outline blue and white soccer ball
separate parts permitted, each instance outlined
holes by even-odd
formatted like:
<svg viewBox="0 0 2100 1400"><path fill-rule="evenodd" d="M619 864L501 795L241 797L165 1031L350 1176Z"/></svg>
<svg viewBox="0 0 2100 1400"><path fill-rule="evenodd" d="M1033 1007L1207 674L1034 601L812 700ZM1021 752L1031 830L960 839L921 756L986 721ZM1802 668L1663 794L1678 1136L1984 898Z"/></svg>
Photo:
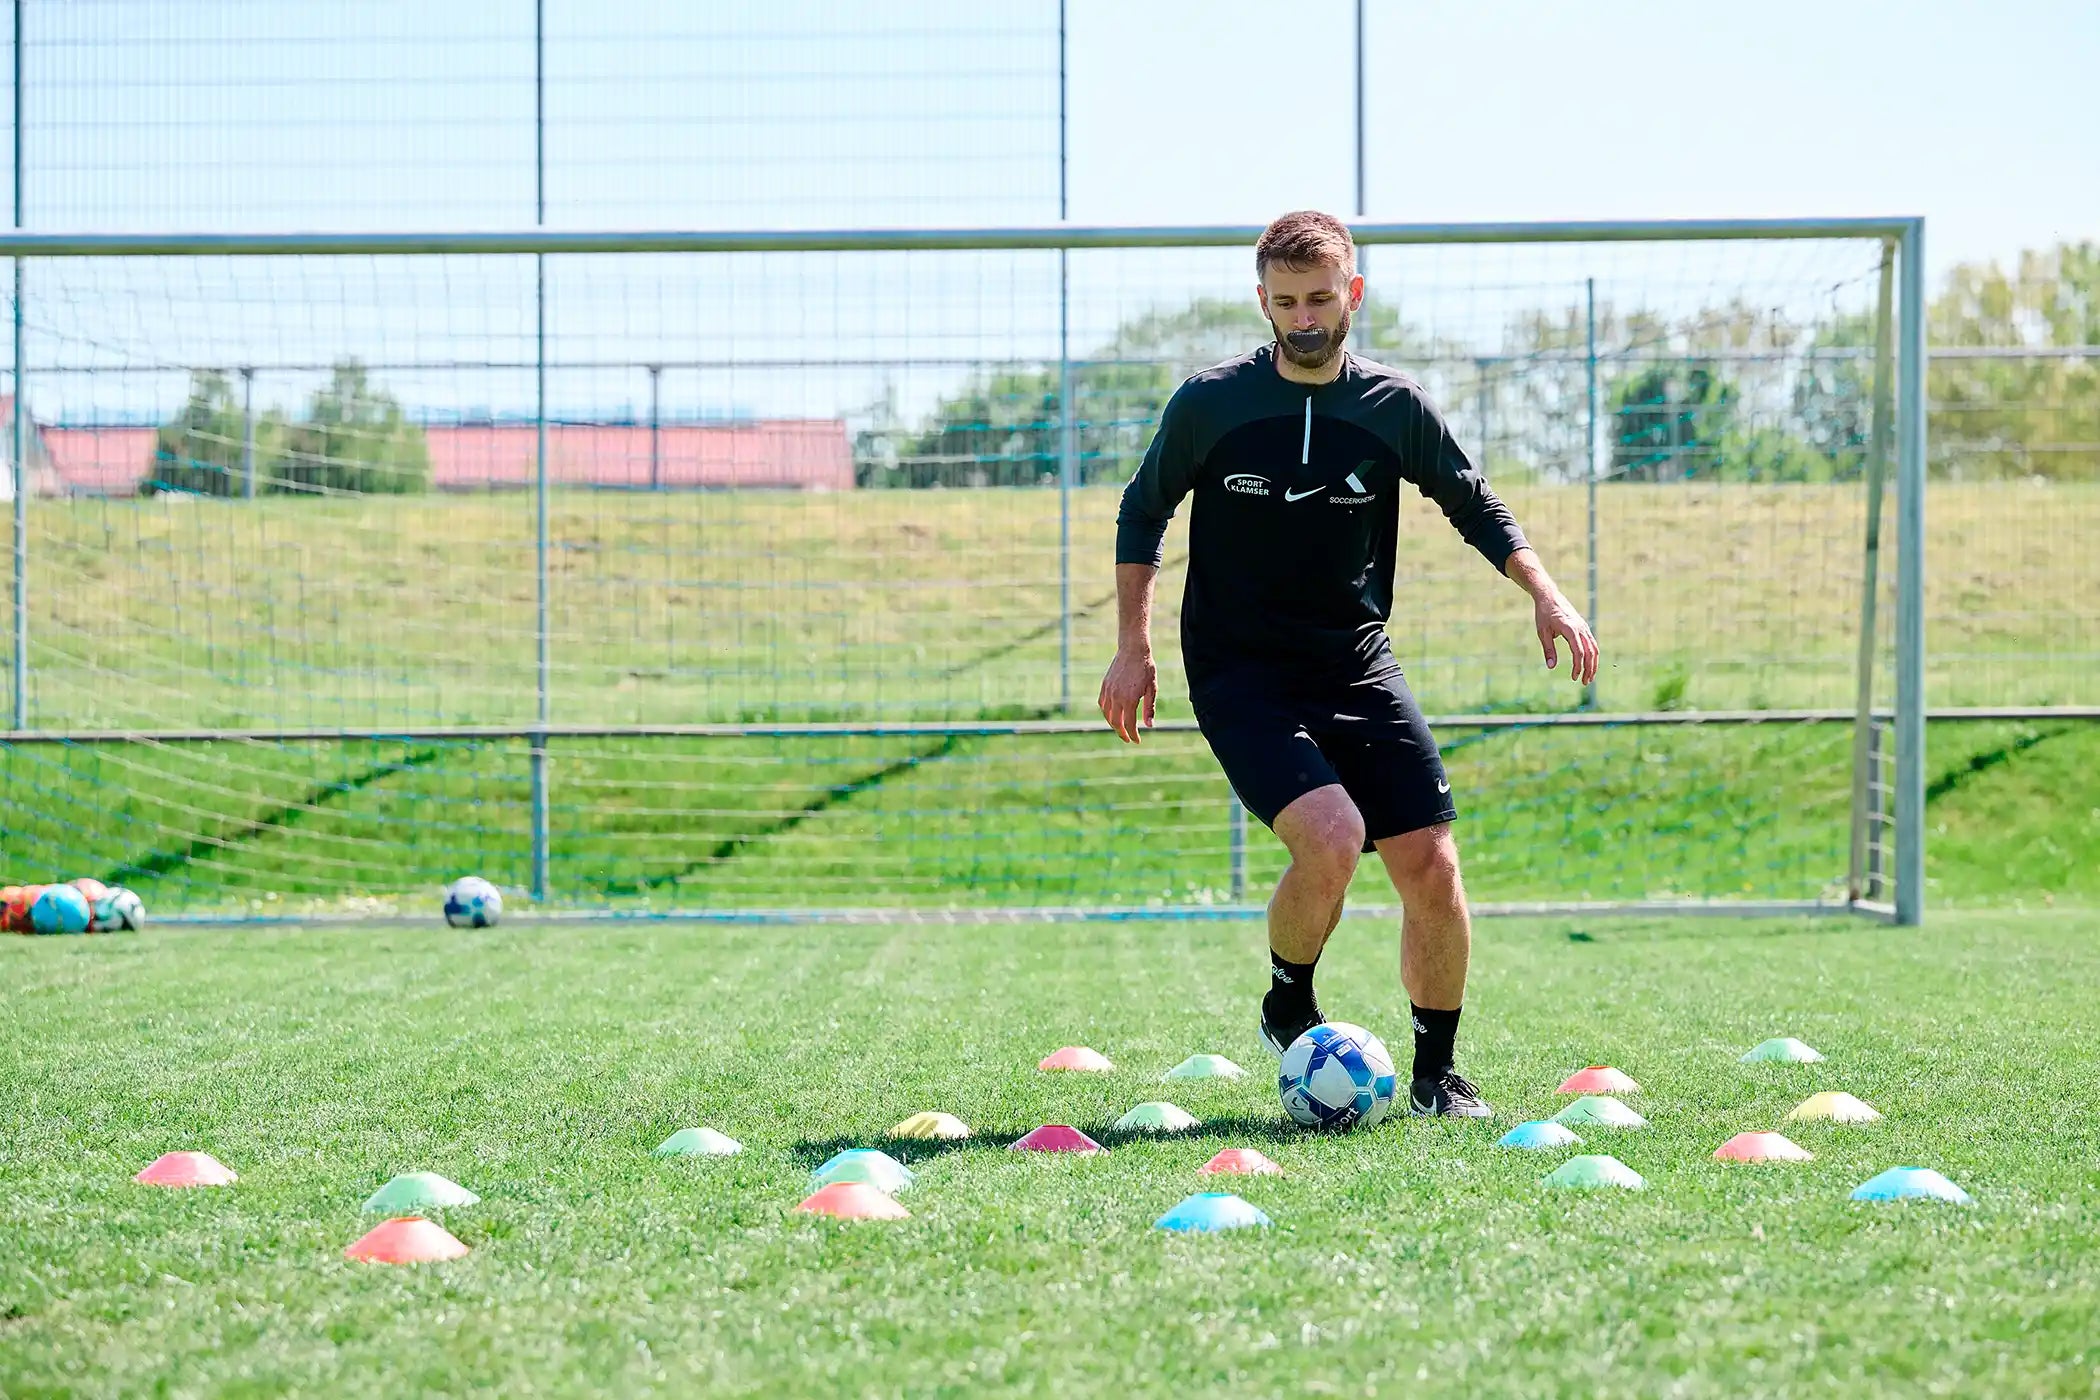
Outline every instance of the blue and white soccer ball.
<svg viewBox="0 0 2100 1400"><path fill-rule="evenodd" d="M1336 1022L1317 1025L1298 1037L1284 1052L1277 1082L1283 1107L1293 1120L1306 1127L1337 1131L1375 1126L1391 1109L1397 1090L1397 1076L1387 1048L1373 1033L1353 1024Z"/></svg>
<svg viewBox="0 0 2100 1400"><path fill-rule="evenodd" d="M481 928L495 925L502 916L502 897L497 888L487 880L477 876L468 876L455 881L447 890L444 907L445 919L450 926L461 928Z"/></svg>
<svg viewBox="0 0 2100 1400"><path fill-rule="evenodd" d="M127 887L109 887L100 899L93 902L92 932L138 931L145 924L145 912L141 898Z"/></svg>

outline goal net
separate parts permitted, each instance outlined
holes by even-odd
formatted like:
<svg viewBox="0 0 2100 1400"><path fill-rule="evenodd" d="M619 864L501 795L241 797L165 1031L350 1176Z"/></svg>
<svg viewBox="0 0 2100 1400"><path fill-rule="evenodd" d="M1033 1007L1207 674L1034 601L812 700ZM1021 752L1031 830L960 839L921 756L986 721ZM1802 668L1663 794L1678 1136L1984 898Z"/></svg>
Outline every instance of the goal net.
<svg viewBox="0 0 2100 1400"><path fill-rule="evenodd" d="M91 875L137 888L157 912L256 916L420 909L447 879L476 872L553 910L908 917L1219 911L1261 901L1282 851L1238 806L1190 719L1176 633L1188 521L1175 522L1159 587L1160 727L1132 749L1100 726L1092 701L1114 645L1113 514L1167 396L1186 374L1261 342L1248 230L981 231L826 236L549 239L105 240L93 247L22 237L7 439L17 493L0 803L11 882ZM1367 299L1350 344L1419 378L1601 638L1605 663L1589 691L1544 668L1525 597L1486 568L1424 499L1402 501L1392 643L1447 752L1470 891L1485 906L1893 907L1905 723L1898 695L1899 470L1923 445L1905 426L1896 226L1746 227L1731 237L1665 225L1626 230L1366 230ZM1935 698L1984 705L2030 694L2054 654L2013 641ZM1357 896L1391 901L1368 867Z"/></svg>

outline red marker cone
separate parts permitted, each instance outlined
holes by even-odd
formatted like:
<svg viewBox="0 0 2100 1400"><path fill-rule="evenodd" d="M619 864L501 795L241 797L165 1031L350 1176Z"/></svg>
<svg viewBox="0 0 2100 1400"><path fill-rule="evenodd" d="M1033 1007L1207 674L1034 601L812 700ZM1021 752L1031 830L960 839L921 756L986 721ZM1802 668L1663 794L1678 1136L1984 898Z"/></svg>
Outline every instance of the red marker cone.
<svg viewBox="0 0 2100 1400"><path fill-rule="evenodd" d="M1281 1166L1256 1149L1229 1148L1220 1151L1199 1169L1199 1174L1237 1174L1284 1175Z"/></svg>
<svg viewBox="0 0 2100 1400"><path fill-rule="evenodd" d="M1612 1094L1633 1093L1641 1091L1638 1083L1618 1069L1607 1066L1591 1066L1570 1076L1559 1085L1557 1092L1565 1094Z"/></svg>
<svg viewBox="0 0 2100 1400"><path fill-rule="evenodd" d="M1104 1152L1104 1148L1081 1131L1065 1125L1052 1124L1039 1127L1010 1145L1010 1150L1021 1151L1078 1153L1083 1154Z"/></svg>
<svg viewBox="0 0 2100 1400"><path fill-rule="evenodd" d="M470 1249L437 1223L416 1217L400 1217L384 1222L346 1248L344 1257L365 1262L400 1264L443 1261L463 1257Z"/></svg>
<svg viewBox="0 0 2100 1400"><path fill-rule="evenodd" d="M233 1184L237 1179L236 1174L208 1154L200 1152L179 1151L163 1154L133 1178L138 1183L167 1187L223 1186Z"/></svg>
<svg viewBox="0 0 2100 1400"><path fill-rule="evenodd" d="M1713 1152L1714 1160L1749 1162L1778 1161L1812 1161L1812 1154L1777 1132L1743 1132L1732 1137Z"/></svg>
<svg viewBox="0 0 2100 1400"><path fill-rule="evenodd" d="M1059 1049L1039 1062L1039 1069L1045 1071L1112 1072L1114 1067L1110 1060L1098 1052L1086 1047L1071 1046Z"/></svg>
<svg viewBox="0 0 2100 1400"><path fill-rule="evenodd" d="M886 1194L875 1187L863 1182L838 1182L821 1188L794 1208L797 1212L826 1215L842 1219L870 1219L893 1220L909 1218L910 1212Z"/></svg>

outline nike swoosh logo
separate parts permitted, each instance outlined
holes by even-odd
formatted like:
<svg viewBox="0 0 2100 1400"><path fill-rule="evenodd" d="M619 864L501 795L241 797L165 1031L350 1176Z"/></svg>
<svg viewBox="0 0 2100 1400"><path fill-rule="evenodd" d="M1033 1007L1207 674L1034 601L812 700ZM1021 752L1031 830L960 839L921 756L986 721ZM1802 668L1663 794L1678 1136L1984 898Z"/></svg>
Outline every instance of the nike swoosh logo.
<svg viewBox="0 0 2100 1400"><path fill-rule="evenodd" d="M1437 786L1437 791L1441 794L1448 794L1450 790L1448 779L1444 780L1440 780Z"/></svg>
<svg viewBox="0 0 2100 1400"><path fill-rule="evenodd" d="M1301 492L1293 492L1287 489L1284 495L1286 502L1292 502L1314 495L1327 488L1320 486Z"/></svg>

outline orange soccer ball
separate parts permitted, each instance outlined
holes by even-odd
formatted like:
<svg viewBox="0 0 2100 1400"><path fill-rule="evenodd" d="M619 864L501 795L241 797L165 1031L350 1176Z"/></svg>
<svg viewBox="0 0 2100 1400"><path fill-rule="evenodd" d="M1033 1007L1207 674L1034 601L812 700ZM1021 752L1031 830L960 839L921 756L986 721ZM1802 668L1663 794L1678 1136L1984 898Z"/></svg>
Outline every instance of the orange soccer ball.
<svg viewBox="0 0 2100 1400"><path fill-rule="evenodd" d="M108 896L109 888L100 881L90 877L79 877L68 882L81 893L88 902L91 908Z"/></svg>
<svg viewBox="0 0 2100 1400"><path fill-rule="evenodd" d="M42 885L10 887L0 893L4 898L4 909L0 909L0 917L4 917L6 931L25 933L33 931L30 912L35 901L47 887Z"/></svg>

